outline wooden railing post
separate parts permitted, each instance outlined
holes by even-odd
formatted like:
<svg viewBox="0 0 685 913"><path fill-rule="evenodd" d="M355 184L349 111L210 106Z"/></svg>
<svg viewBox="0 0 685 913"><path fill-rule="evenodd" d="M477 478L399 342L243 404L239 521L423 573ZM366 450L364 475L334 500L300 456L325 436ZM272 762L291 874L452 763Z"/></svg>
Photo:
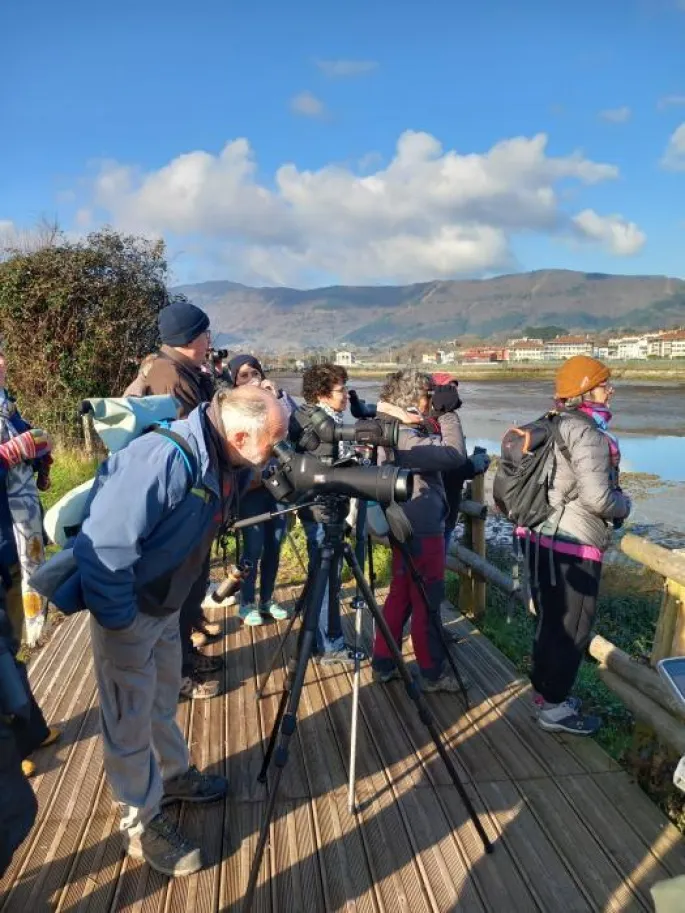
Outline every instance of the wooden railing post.
<svg viewBox="0 0 685 913"><path fill-rule="evenodd" d="M472 615L474 610L474 575L470 569L464 568L459 575L459 608L461 613L465 615ZM463 517L464 529L462 541L464 546L473 552L473 518L469 515L464 514ZM466 488L464 495L467 500L473 500L472 486L470 482Z"/></svg>
<svg viewBox="0 0 685 913"><path fill-rule="evenodd" d="M472 547L474 552L482 559L486 559L486 523L483 517L472 518L471 525ZM487 598L487 584L483 578L477 576L472 578L472 588L473 610L476 619L480 618L485 614ZM473 500L481 504L485 504L485 482L484 475L480 474L473 479L471 485L471 496Z"/></svg>
<svg viewBox="0 0 685 913"><path fill-rule="evenodd" d="M95 451L94 444L94 432L92 412L88 411L82 415L82 422L84 441L84 448L86 456L90 458L93 457Z"/></svg>

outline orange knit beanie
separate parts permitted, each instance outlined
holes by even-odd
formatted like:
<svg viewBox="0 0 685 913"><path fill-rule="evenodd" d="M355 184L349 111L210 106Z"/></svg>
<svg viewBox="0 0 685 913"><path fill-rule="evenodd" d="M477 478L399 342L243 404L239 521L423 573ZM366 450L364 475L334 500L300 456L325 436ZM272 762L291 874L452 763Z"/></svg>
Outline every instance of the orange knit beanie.
<svg viewBox="0 0 685 913"><path fill-rule="evenodd" d="M588 392L597 386L607 381L610 376L610 369L597 359L582 354L568 359L557 371L555 381L557 399L564 400L580 396Z"/></svg>

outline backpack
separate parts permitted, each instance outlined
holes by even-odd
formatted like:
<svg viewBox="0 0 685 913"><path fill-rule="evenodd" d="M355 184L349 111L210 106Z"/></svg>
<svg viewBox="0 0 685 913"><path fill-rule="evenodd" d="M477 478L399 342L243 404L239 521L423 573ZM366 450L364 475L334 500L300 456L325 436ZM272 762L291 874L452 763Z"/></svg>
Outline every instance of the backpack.
<svg viewBox="0 0 685 913"><path fill-rule="evenodd" d="M501 456L493 484L493 496L496 505L504 516L518 526L531 529L544 522L553 511L548 498L550 480L555 466L555 444L570 464L570 454L559 432L559 413L549 412L532 422L509 429L502 438Z"/></svg>
<svg viewBox="0 0 685 913"><path fill-rule="evenodd" d="M176 400L170 396L153 396L132 400L125 398L95 399L88 401L92 408L94 429L111 454L122 449L130 442L143 434L153 432L166 437L182 454L188 473L188 494L194 487L198 472L197 461L185 438L169 429L170 422L175 420L178 407ZM45 513L44 526L51 541L63 548L78 532L85 518L89 499L94 479L90 479L67 493Z"/></svg>

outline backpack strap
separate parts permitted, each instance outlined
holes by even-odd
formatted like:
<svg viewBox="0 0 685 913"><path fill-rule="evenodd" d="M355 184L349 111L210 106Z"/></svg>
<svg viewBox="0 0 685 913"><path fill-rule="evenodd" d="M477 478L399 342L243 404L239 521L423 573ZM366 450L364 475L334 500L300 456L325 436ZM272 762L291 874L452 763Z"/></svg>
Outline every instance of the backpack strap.
<svg viewBox="0 0 685 913"><path fill-rule="evenodd" d="M162 436L169 440L182 455L188 474L188 482L186 494L189 494L195 486L198 472L198 468L196 458L186 439L181 435L173 431L169 428L160 424L152 426L149 430Z"/></svg>

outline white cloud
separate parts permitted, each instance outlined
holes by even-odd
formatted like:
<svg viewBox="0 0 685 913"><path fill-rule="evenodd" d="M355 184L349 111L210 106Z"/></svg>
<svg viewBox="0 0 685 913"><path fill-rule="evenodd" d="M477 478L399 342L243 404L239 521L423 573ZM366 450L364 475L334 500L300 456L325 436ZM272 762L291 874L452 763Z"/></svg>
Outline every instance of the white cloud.
<svg viewBox="0 0 685 913"><path fill-rule="evenodd" d="M347 60L343 59L327 60L319 60L315 61L317 67L329 78L345 78L366 75L377 69L379 65L377 61L365 60Z"/></svg>
<svg viewBox="0 0 685 913"><path fill-rule="evenodd" d="M626 106L600 111L599 116L601 119L609 123L619 124L627 122L631 118L632 114L630 107Z"/></svg>
<svg viewBox="0 0 685 913"><path fill-rule="evenodd" d="M661 163L665 169L674 171L685 170L685 121L674 132L670 138Z"/></svg>
<svg viewBox="0 0 685 913"><path fill-rule="evenodd" d="M83 203L101 218L129 231L169 236L186 250L195 243L223 264L224 274L246 281L295 283L313 275L348 282L416 281L467 274L475 275L513 266L511 239L519 233L549 233L574 236L583 228L584 236L606 244L608 228L593 235L583 215L579 226L564 209L561 199L570 182L589 185L619 177L617 166L594 162L578 151L565 156L548 155L546 134L501 140L486 152L467 154L445 149L428 133L406 131L399 137L394 155L387 165L376 163L370 173L359 173L358 166L329 164L316 170L300 170L294 162L281 165L270 183L259 182L253 152L246 138L230 141L217 156L201 150L181 155L158 170L145 172L113 162L104 163L92 187L92 198ZM628 243L620 240L620 224L634 240L634 228L609 216L617 237L609 246L625 254Z"/></svg>
<svg viewBox="0 0 685 913"><path fill-rule="evenodd" d="M577 228L581 236L588 240L598 242L608 251L617 256L632 256L641 250L646 241L646 236L635 223L627 220L620 215L601 216L591 209L586 209L574 216L572 221Z"/></svg>
<svg viewBox="0 0 685 913"><path fill-rule="evenodd" d="M303 116L314 118L320 118L326 115L326 105L312 93L304 90L290 100L290 107L293 113Z"/></svg>
<svg viewBox="0 0 685 913"><path fill-rule="evenodd" d="M685 106L685 95L671 94L658 99L657 106L659 110L663 110L672 107Z"/></svg>

